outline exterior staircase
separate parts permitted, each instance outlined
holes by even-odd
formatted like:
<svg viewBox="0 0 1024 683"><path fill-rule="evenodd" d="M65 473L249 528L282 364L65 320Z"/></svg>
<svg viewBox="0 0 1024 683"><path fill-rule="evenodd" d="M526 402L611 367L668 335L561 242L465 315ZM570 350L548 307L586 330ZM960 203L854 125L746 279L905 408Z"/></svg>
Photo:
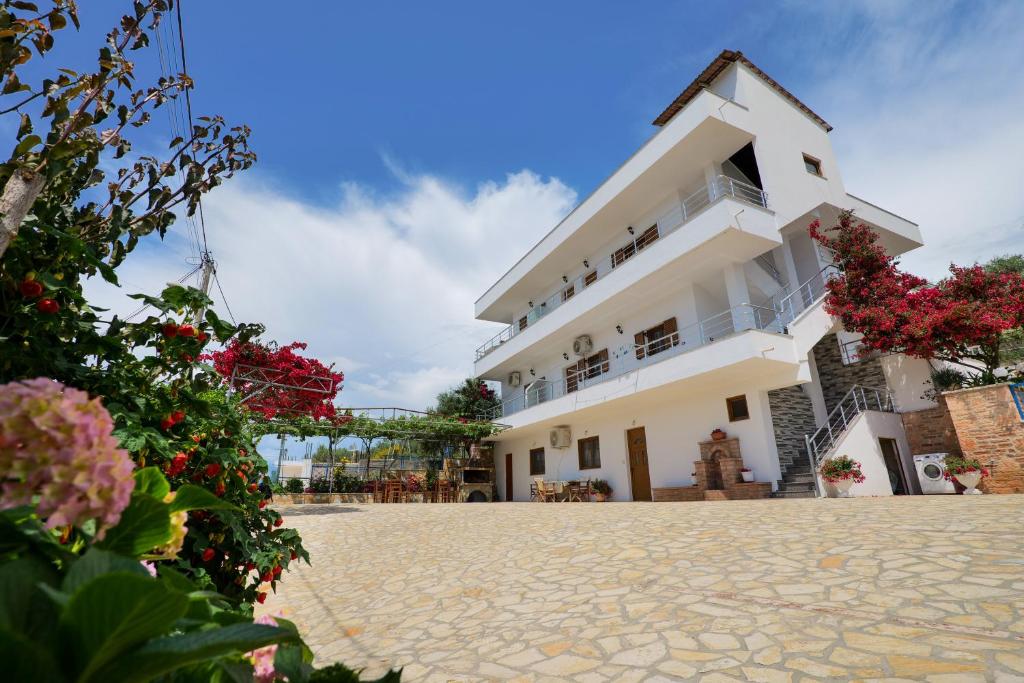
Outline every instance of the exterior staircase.
<svg viewBox="0 0 1024 683"><path fill-rule="evenodd" d="M771 498L811 498L816 497L814 478L809 463L805 461L802 465L793 464L786 468L782 480L778 482L778 489L771 494Z"/></svg>

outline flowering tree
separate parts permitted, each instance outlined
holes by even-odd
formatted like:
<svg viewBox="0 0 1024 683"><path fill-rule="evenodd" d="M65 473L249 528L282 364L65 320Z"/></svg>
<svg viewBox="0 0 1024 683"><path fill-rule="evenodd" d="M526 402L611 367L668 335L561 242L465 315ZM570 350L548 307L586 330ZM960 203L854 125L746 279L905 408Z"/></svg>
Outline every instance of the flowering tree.
<svg viewBox="0 0 1024 683"><path fill-rule="evenodd" d="M281 415L306 415L316 420L323 419L332 420L337 416L333 401L342 387L344 375L314 359L301 356L295 351L307 349L307 343L294 342L285 346L278 346L274 343L262 344L256 341L235 339L223 350L215 352L205 357L213 362L214 369L223 377L226 384L239 393L247 408L260 413L268 420Z"/></svg>
<svg viewBox="0 0 1024 683"><path fill-rule="evenodd" d="M950 265L950 276L935 284L900 270L896 258L889 256L878 242L879 236L864 224L854 224L852 212L844 212L834 227L822 232L818 220L810 225L810 235L822 245L833 251L842 275L829 281L825 310L840 319L846 330L862 333L865 347L888 352L902 352L915 357L942 360L980 370L983 381L991 382L1000 363L1000 346L1006 332L1024 327L1024 278L1017 272L987 270L979 265L964 267Z"/></svg>

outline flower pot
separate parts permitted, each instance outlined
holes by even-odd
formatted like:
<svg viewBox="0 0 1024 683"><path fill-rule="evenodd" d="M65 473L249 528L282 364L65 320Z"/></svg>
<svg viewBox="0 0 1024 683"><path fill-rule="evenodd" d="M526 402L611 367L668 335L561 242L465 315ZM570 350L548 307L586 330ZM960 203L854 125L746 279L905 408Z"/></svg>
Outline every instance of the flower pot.
<svg viewBox="0 0 1024 683"><path fill-rule="evenodd" d="M751 471L741 471L740 473L742 477L742 481L745 483L752 483L754 480L754 473Z"/></svg>
<svg viewBox="0 0 1024 683"><path fill-rule="evenodd" d="M958 482L965 487L963 495L981 494L975 488L982 479L982 473L977 470L973 470L954 475Z"/></svg>
<svg viewBox="0 0 1024 683"><path fill-rule="evenodd" d="M717 441L721 441L726 439L727 435L724 431L720 429L715 429L711 434L712 440Z"/></svg>
<svg viewBox="0 0 1024 683"><path fill-rule="evenodd" d="M596 502L605 502L607 499L607 495L603 493L594 493L594 497Z"/></svg>
<svg viewBox="0 0 1024 683"><path fill-rule="evenodd" d="M838 491L838 497L850 497L849 491L854 482L852 478L848 479L841 479L830 482Z"/></svg>

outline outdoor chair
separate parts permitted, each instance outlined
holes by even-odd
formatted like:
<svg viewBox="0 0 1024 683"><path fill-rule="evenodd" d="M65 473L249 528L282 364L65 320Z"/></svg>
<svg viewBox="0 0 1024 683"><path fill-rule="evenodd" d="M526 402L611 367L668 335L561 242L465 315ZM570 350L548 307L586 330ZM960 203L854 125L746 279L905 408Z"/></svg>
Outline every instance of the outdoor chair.
<svg viewBox="0 0 1024 683"><path fill-rule="evenodd" d="M538 502L538 489L536 481L530 483L530 502Z"/></svg>
<svg viewBox="0 0 1024 683"><path fill-rule="evenodd" d="M567 490L567 502L582 502L582 483L578 481L572 481L568 483Z"/></svg>
<svg viewBox="0 0 1024 683"><path fill-rule="evenodd" d="M542 479L536 479L536 483L538 498L539 502L553 502L555 499L555 491L553 487L548 487L547 483Z"/></svg>

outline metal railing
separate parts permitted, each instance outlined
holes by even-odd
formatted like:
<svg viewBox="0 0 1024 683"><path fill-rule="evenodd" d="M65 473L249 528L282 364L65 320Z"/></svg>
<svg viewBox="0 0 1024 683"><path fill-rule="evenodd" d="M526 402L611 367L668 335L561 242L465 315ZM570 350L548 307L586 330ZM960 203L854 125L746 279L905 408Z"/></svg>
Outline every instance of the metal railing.
<svg viewBox="0 0 1024 683"><path fill-rule="evenodd" d="M896 412L895 406L891 392L887 389L869 387L854 385L832 410L828 415L823 425L812 435L805 435L805 441L812 474L815 474L822 461L835 447L839 440L856 417L864 411Z"/></svg>
<svg viewBox="0 0 1024 683"><path fill-rule="evenodd" d="M656 221L654 225L644 231L635 231L634 238L600 257L583 259L587 271L572 280L566 277L542 299L530 301L528 311L517 314L511 324L479 347L476 351L476 360L479 360L591 285L598 280L604 277L658 240L673 232L708 207L722 199L730 197L767 209L768 205L766 193L759 188L723 175L718 175L709 183L704 183Z"/></svg>
<svg viewBox="0 0 1024 683"><path fill-rule="evenodd" d="M787 325L812 305L816 301L825 294L828 282L842 273L838 267L830 264L789 293L783 290L783 296L771 304L786 321Z"/></svg>
<svg viewBox="0 0 1024 683"><path fill-rule="evenodd" d="M776 266L773 260L768 252L759 255L754 259L763 270L779 285L783 287L787 286L786 280Z"/></svg>
<svg viewBox="0 0 1024 683"><path fill-rule="evenodd" d="M554 380L540 378L526 385L522 392L505 401L484 417L494 420L627 374L640 368L660 362L742 331L753 329L781 333L784 326L776 310L766 307L743 304L642 344L624 344L613 351L611 358L601 364L571 373Z"/></svg>

